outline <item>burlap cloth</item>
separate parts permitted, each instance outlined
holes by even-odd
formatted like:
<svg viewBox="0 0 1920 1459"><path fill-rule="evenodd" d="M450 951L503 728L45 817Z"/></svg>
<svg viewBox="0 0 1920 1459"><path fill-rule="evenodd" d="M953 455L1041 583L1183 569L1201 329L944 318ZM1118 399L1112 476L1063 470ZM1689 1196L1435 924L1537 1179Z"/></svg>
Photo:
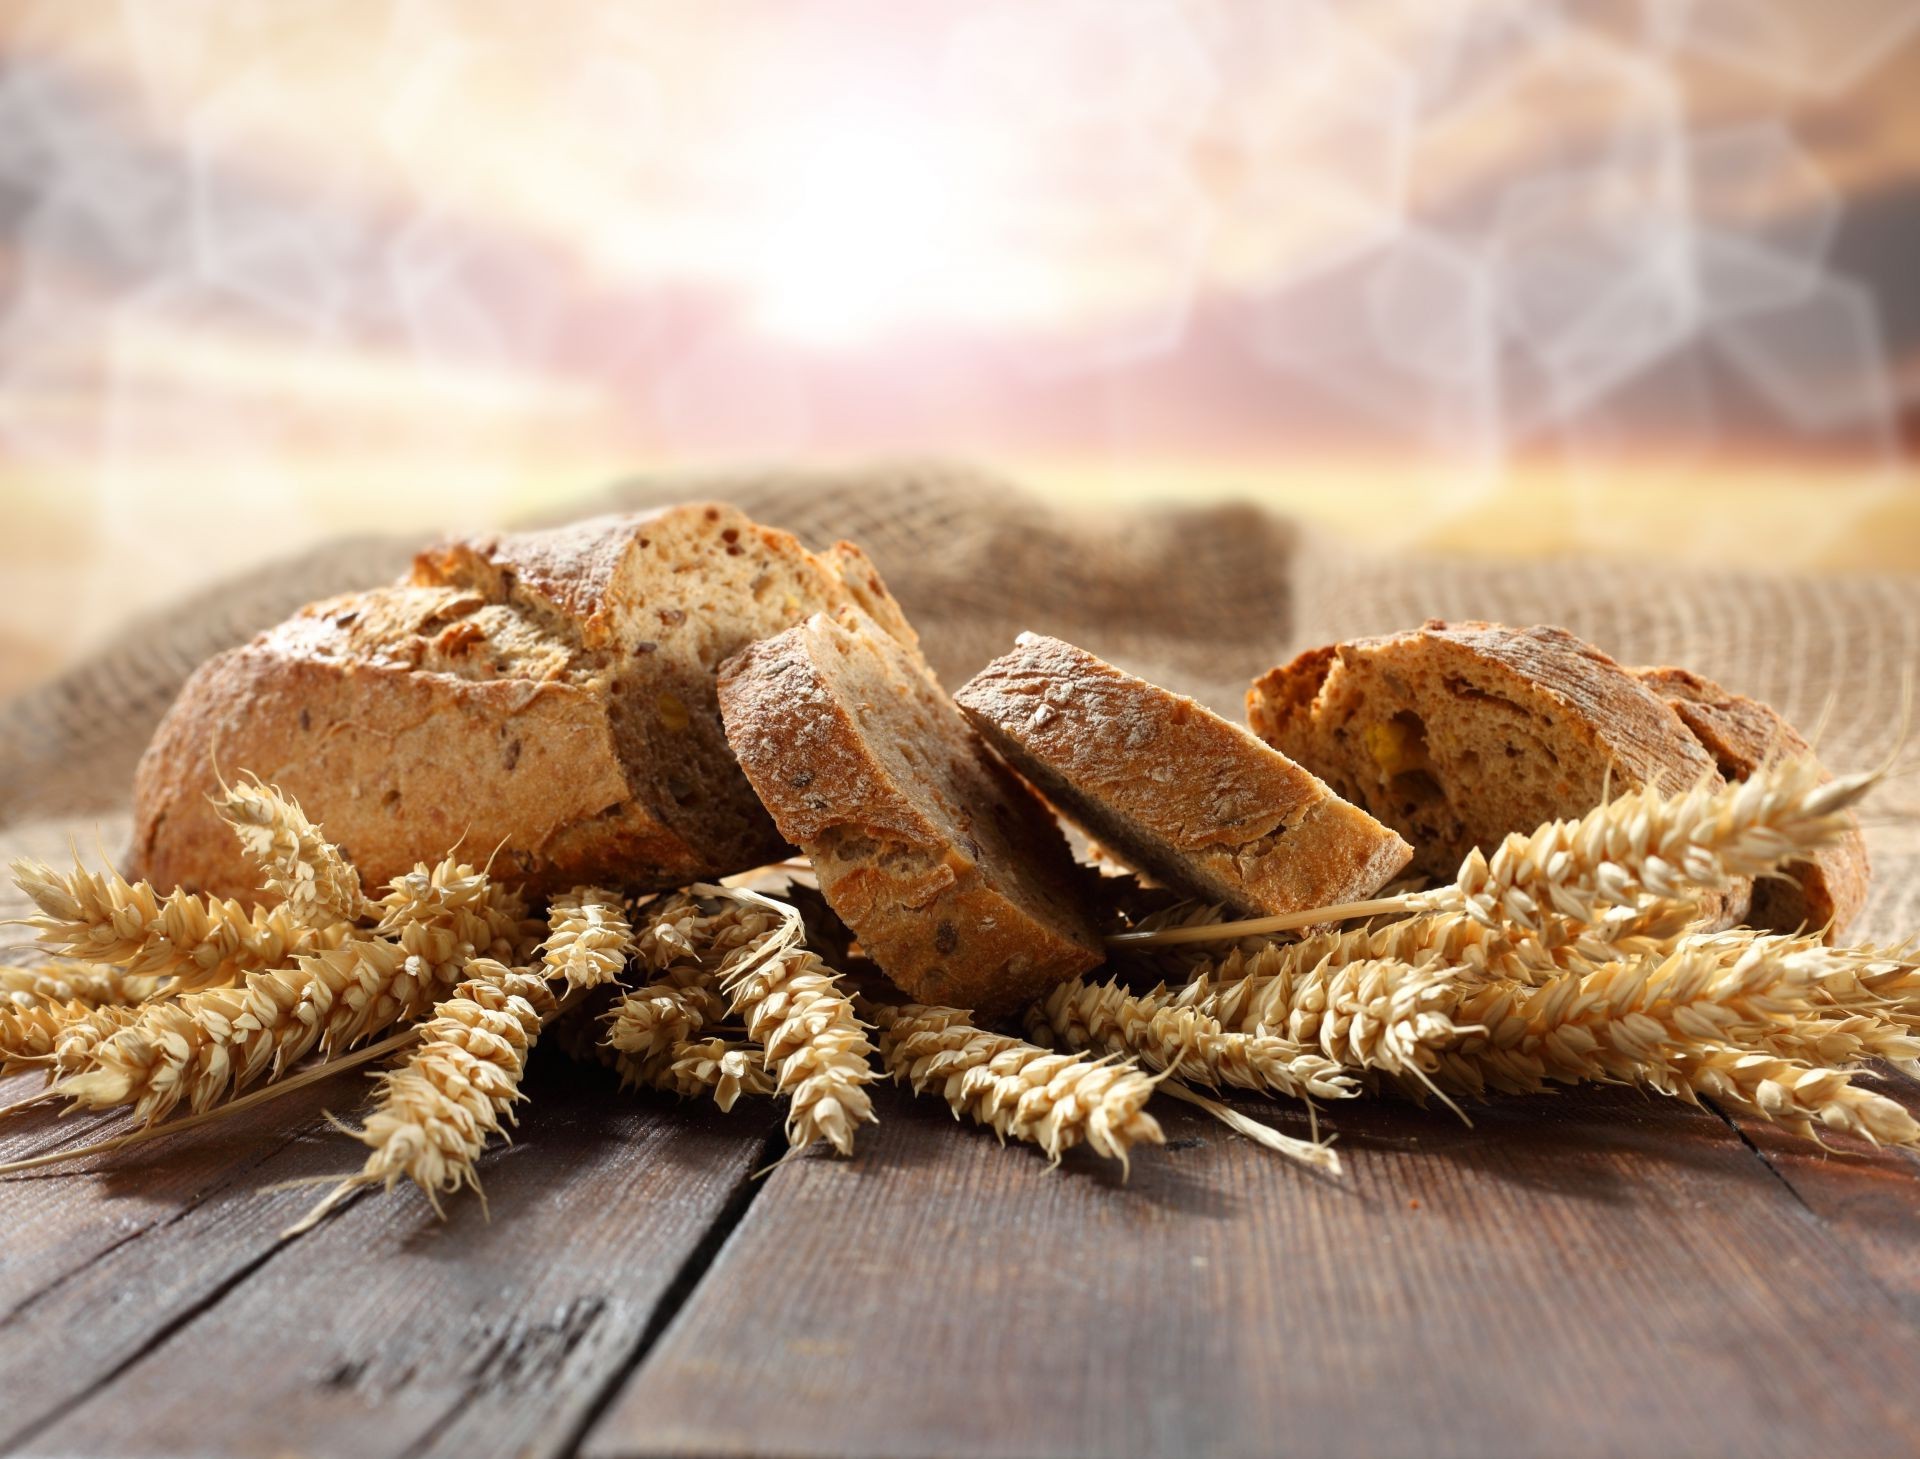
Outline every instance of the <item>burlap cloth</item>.
<svg viewBox="0 0 1920 1459"><path fill-rule="evenodd" d="M940 673L955 686L1027 627L1060 636L1239 718L1248 679L1308 644L1411 626L1430 616L1560 624L1629 663L1682 664L1772 703L1805 728L1828 714L1819 749L1835 769L1878 764L1902 732L1904 687L1920 668L1920 577L1802 577L1578 560L1519 562L1379 556L1250 506L1060 512L985 474L948 466L897 465L833 473L768 472L652 479L619 486L592 508L612 510L696 497L719 497L818 546L844 536L867 548L916 624ZM380 583L401 574L416 541L368 537L340 541L207 590L167 613L126 624L115 645L57 680L0 707L0 854L61 855L72 836L86 848L124 846L131 772L156 722L195 665L316 597ZM1875 891L1859 933L1885 939L1920 931L1920 840L1913 811L1920 750L1908 743L1868 813ZM0 916L21 909L9 885Z"/></svg>

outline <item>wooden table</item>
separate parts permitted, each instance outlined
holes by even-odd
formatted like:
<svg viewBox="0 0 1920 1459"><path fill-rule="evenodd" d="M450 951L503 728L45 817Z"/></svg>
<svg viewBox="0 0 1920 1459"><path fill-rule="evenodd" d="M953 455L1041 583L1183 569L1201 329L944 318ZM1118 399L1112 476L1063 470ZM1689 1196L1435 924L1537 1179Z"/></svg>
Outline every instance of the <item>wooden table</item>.
<svg viewBox="0 0 1920 1459"><path fill-rule="evenodd" d="M1162 1110L1169 1146L1140 1154L1130 1181L1078 1151L1061 1169L889 1089L852 1162L815 1153L753 1178L784 1147L774 1108L762 1102L733 1112L625 1094L542 1053L516 1144L484 1162L491 1219L469 1198L439 1224L416 1191L366 1194L314 1232L281 1236L318 1192L284 1183L353 1168L356 1147L321 1124L322 1106L351 1107L353 1076L116 1157L11 1179L0 1190L0 1423L7 1452L72 1455L1159 1455L1914 1454L1920 1440L1920 1165L1903 1153L1843 1158L1661 1098L1604 1088L1478 1108L1470 1129L1446 1111L1361 1102L1332 1110L1348 1169L1340 1180L1314 1177L1179 1105ZM0 1155L80 1141L80 1126L31 1113L5 1125ZM1294 1109L1247 1105L1291 1130L1306 1123Z"/></svg>

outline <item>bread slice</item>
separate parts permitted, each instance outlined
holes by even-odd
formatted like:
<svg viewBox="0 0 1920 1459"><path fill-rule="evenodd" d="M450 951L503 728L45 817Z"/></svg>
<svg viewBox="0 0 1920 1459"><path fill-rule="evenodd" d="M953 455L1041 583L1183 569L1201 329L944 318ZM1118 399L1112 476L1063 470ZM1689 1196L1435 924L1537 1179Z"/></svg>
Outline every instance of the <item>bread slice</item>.
<svg viewBox="0 0 1920 1459"><path fill-rule="evenodd" d="M1768 705L1726 689L1712 680L1680 668L1658 667L1632 670L1642 683L1665 700L1713 759L1727 781L1743 780L1771 760L1812 754L1812 747L1786 719ZM1824 929L1829 942L1841 935L1866 903L1870 870L1865 839L1856 815L1850 832L1842 842L1818 852L1810 860L1787 867L1783 877L1762 879L1754 885L1748 919L1753 925L1781 931Z"/></svg>
<svg viewBox="0 0 1920 1459"><path fill-rule="evenodd" d="M202 667L186 684L139 766L135 790L135 861L153 883L242 897L258 896L258 876L207 802L217 775L250 770L290 791L346 850L372 885L443 854L456 842L538 893L592 880L662 888L747 869L781 855L785 844L731 757L720 721L714 681L717 664L746 642L778 632L817 610L860 605L904 644L915 636L863 553L844 542L816 556L789 534L760 526L731 508L702 502L646 514L599 518L559 529L452 542L419 555L408 582L319 603Z"/></svg>
<svg viewBox="0 0 1920 1459"><path fill-rule="evenodd" d="M1056 822L1033 793L986 748L914 652L856 609L815 615L797 627L743 649L721 667L719 701L730 745L782 832L811 857L824 897L857 935L863 949L898 985L920 1001L970 1008L985 1017L1010 1013L1103 960L1103 946L1085 901L1085 881Z"/></svg>
<svg viewBox="0 0 1920 1459"><path fill-rule="evenodd" d="M1049 637L1023 632L1012 651L989 664L955 695L957 703L994 748L1055 804L1119 859L1173 888L1251 914L1288 912L1367 897L1391 879L1412 855L1402 837L1332 793L1324 783L1247 732L1190 699L1131 676L1079 648Z"/></svg>
<svg viewBox="0 0 1920 1459"><path fill-rule="evenodd" d="M1470 848L1493 849L1507 834L1589 811L1607 795L1652 784L1668 794L1721 778L1713 761L1669 704L1611 658L1562 629L1432 620L1413 631L1312 649L1255 681L1246 700L1253 731L1408 838L1414 846L1413 869L1436 878L1451 878ZM1719 920L1745 911L1745 892L1712 909Z"/></svg>

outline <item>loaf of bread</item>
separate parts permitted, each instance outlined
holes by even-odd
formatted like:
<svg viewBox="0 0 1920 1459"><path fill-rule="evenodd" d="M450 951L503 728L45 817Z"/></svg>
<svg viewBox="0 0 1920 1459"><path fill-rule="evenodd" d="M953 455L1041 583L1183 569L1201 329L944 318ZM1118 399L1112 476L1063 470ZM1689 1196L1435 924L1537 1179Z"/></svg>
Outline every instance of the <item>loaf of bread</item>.
<svg viewBox="0 0 1920 1459"><path fill-rule="evenodd" d="M1763 764L1780 757L1810 755L1812 746L1779 713L1766 704L1735 693L1702 676L1674 667L1634 669L1636 676L1676 712L1729 781L1744 780ZM1749 920L1755 925L1784 931L1824 929L1829 942L1838 939L1865 904L1870 871L1865 840L1856 815L1845 840L1785 869L1785 876L1760 879L1753 888Z"/></svg>
<svg viewBox="0 0 1920 1459"><path fill-rule="evenodd" d="M137 771L134 812L137 871L163 890L177 885L225 896L259 897L258 878L207 801L219 774L250 770L294 795L375 885L456 844L538 893L593 880L663 888L743 870L783 855L784 843L729 752L716 703L715 668L732 652L822 610L860 605L885 634L912 645L915 636L864 554L845 542L815 556L789 534L759 526L728 506L697 504L534 532L451 542L418 556L408 582L319 603L196 671L159 728Z"/></svg>
<svg viewBox="0 0 1920 1459"><path fill-rule="evenodd" d="M1251 914L1289 912L1367 897L1389 881L1409 859L1412 850L1400 836L1331 792L1323 782L1250 734L1190 699L1123 672L1082 649L1052 638L1023 632L1012 651L994 660L955 695L957 703L997 751L1116 858L1185 894Z"/></svg>
<svg viewBox="0 0 1920 1459"><path fill-rule="evenodd" d="M810 856L825 899L857 935L862 948L895 982L918 1000L973 1009L983 1017L1010 1013L1103 960L1102 943L1085 903L1087 873L1074 863L1061 830L1038 798L986 748L915 652L856 609L816 615L799 626L743 649L721 666L719 700L729 743L781 831Z"/></svg>
<svg viewBox="0 0 1920 1459"><path fill-rule="evenodd" d="M1610 657L1561 629L1432 620L1413 631L1312 649L1255 681L1246 702L1255 733L1404 835L1414 845L1413 869L1442 880L1451 877L1470 848L1491 850L1510 832L1531 831L1543 821L1582 815L1607 795L1649 785L1677 794L1704 780L1721 783L1716 764L1668 702ZM1722 921L1745 913L1745 892L1710 909Z"/></svg>

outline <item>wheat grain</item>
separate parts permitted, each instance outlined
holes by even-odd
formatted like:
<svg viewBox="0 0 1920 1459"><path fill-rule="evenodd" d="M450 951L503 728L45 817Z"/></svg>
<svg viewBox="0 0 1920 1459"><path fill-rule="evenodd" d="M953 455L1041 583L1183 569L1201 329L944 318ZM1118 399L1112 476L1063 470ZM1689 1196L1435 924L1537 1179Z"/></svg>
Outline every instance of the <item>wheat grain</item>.
<svg viewBox="0 0 1920 1459"><path fill-rule="evenodd" d="M1136 995L1117 982L1092 984L1076 979L1060 985L1045 999L1031 1007L1027 1016L1030 1034L1044 1029L1071 1049L1131 1055L1152 1068L1176 1071L1179 1077L1216 1087L1231 1086L1298 1097L1345 1098L1357 1092L1357 1082L1333 1060L1288 1037L1225 1031L1218 1022L1197 1008L1178 1005L1179 994L1162 989Z"/></svg>
<svg viewBox="0 0 1920 1459"><path fill-rule="evenodd" d="M224 786L214 802L222 818L235 831L246 854L261 871L265 889L280 899L296 922L319 930L359 920L363 909L363 893L358 873L303 812L297 801L248 773L239 783Z"/></svg>
<svg viewBox="0 0 1920 1459"><path fill-rule="evenodd" d="M383 1077L377 1107L354 1136L372 1150L361 1171L343 1180L295 1230L314 1223L356 1187L378 1184L390 1189L403 1178L414 1181L443 1218L441 1198L467 1188L480 1189L475 1165L488 1140L512 1122L528 1055L557 1005L545 976L480 957L467 964L467 975L435 1009L404 1064Z"/></svg>
<svg viewBox="0 0 1920 1459"><path fill-rule="evenodd" d="M55 1004L79 1003L95 1007L138 1003L153 995L159 987L159 979L130 975L118 966L77 962L50 962L28 967L0 966L0 1003L18 1010Z"/></svg>
<svg viewBox="0 0 1920 1459"><path fill-rule="evenodd" d="M563 978L570 992L617 981L624 970L633 932L626 917L624 899L614 892L584 885L551 900L548 912L549 933L543 945L542 957L550 978Z"/></svg>
<svg viewBox="0 0 1920 1459"><path fill-rule="evenodd" d="M1144 1108L1156 1084L1132 1064L1092 1058L1084 1053L1057 1053L1024 1040L978 1029L967 1010L925 1005L879 1006L869 1011L880 1032L880 1057L887 1072L919 1093L936 1092L955 1114L993 1129L1003 1143L1008 1137L1037 1145L1056 1166L1066 1150L1083 1143L1127 1169L1134 1145L1165 1143L1160 1125Z"/></svg>
<svg viewBox="0 0 1920 1459"><path fill-rule="evenodd" d="M233 983L245 972L284 965L295 956L337 944L349 930L342 924L322 930L299 924L285 907L248 911L234 901L199 897L177 889L162 902L146 882L130 883L113 870L96 874L79 865L65 874L43 863L22 859L11 865L16 882L40 910L24 922L37 930L40 945L73 958L122 966L130 976L170 978L174 989L183 990Z"/></svg>

